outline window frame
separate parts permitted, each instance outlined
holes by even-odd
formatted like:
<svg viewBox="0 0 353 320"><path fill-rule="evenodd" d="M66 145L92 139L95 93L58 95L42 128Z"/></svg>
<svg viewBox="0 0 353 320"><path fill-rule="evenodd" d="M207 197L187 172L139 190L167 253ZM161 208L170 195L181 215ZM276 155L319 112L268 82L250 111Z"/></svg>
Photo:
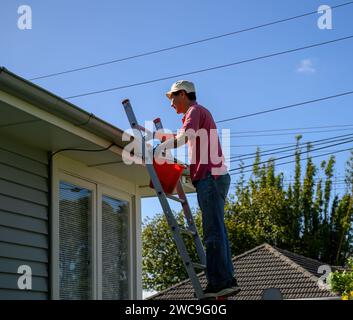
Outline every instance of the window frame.
<svg viewBox="0 0 353 320"><path fill-rule="evenodd" d="M71 183L91 191L92 195L91 239L92 243L91 253L92 261L92 299L97 300L102 300L102 281L103 277L102 272L103 265L102 256L102 199L103 195L119 200L128 201L129 205L128 222L128 255L128 268L129 288L128 299L138 299L140 295L139 290L141 284L139 280L141 262L137 255L140 250L139 241L140 237L138 212L140 212L139 197L136 193L136 186L131 189L131 183L119 179L115 177L105 176L105 174L93 168L82 167L80 163L71 163L73 160L59 155L57 160L53 162L52 177L52 195L51 224L50 228L51 232L51 260L50 271L51 297L55 300L60 300L59 258L59 210L60 192L59 187L61 181ZM126 190L115 188L118 185Z"/></svg>

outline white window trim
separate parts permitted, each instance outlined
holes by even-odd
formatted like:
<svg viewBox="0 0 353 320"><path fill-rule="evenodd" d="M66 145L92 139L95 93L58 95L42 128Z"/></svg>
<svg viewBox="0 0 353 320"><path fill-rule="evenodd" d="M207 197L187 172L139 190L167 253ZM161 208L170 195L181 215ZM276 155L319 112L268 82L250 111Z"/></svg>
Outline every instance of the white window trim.
<svg viewBox="0 0 353 320"><path fill-rule="evenodd" d="M140 196L137 186L128 181L111 176L106 173L94 168L90 168L79 162L58 154L53 160L52 169L52 185L51 240L51 291L52 299L56 300L60 299L59 293L60 288L59 275L59 200L60 194L59 185L61 180L73 183L90 190L94 184L94 198L96 204L101 203L101 197L102 193L115 198L129 201L129 299L142 299L142 289L141 230L141 217ZM93 299L101 299L102 295L101 291L102 287L102 264L101 259L102 255L101 244L102 239L101 228L96 223L93 227L93 240L94 248L99 248L93 251L93 257L94 261L93 268L93 280L96 285L92 287L93 295ZM94 217L93 221L101 221L101 205L95 205L94 207L99 209L93 211ZM125 189L117 189L116 186Z"/></svg>

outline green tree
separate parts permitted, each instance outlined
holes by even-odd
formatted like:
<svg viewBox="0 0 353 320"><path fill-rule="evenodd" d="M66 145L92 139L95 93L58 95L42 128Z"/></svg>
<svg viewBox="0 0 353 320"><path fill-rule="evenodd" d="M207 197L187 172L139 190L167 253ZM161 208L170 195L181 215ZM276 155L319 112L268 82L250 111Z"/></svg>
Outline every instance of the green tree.
<svg viewBox="0 0 353 320"><path fill-rule="evenodd" d="M264 188L260 190L250 199L248 189L245 189L241 197L241 201L237 201L233 203L229 203L226 211L225 222L227 227L233 255L239 254L256 246L265 242L272 244L277 245L277 241L283 237L286 229L280 225L281 215L286 209L283 193L272 186L271 188Z"/></svg>
<svg viewBox="0 0 353 320"><path fill-rule="evenodd" d="M331 207L331 219L330 216L330 204L332 189L332 181L335 162L335 157L331 156L328 162L324 161L322 162L321 166L324 171L325 177L325 184L323 198L323 220L320 228L321 246L321 259L326 262L330 262L333 263L332 253L333 243L333 238L334 236L332 226L332 215L337 208L338 202L338 198L333 199Z"/></svg>
<svg viewBox="0 0 353 320"><path fill-rule="evenodd" d="M324 221L328 221L329 218L328 215L330 203L330 199L332 190L332 183L333 173L335 162L335 157L331 156L329 160L325 169L326 180L325 184L324 197Z"/></svg>
<svg viewBox="0 0 353 320"><path fill-rule="evenodd" d="M142 272L143 288L147 290L163 290L187 278L187 274L168 225L164 215L158 214L152 219L148 219L143 223L142 241L143 245L142 250ZM198 261L196 250L191 237L185 236L185 243L192 261ZM179 226L185 228L185 221L182 212L178 212L175 216ZM195 217L195 223L199 231L200 229L201 217ZM199 211L197 214L200 215Z"/></svg>
<svg viewBox="0 0 353 320"><path fill-rule="evenodd" d="M336 292L342 296L342 300L353 300L353 259L349 257L347 264L347 268L348 270L341 271L337 271L330 273L328 279L328 283L332 291Z"/></svg>
<svg viewBox="0 0 353 320"><path fill-rule="evenodd" d="M271 159L266 162L261 160L261 152L258 148L253 165L252 175L246 181L244 175L244 163L240 163L234 194L230 194L225 204L225 221L233 255L237 255L266 242L297 253L332 264L342 264L348 256L353 255L353 197L352 193L353 169L353 151L346 167L346 178L347 192L340 198L337 194L332 198L332 189L334 174L335 158L331 157L317 168L310 157L311 146L307 144L307 159L304 178L302 183L301 151L300 142L301 136L298 136L295 153L294 183L285 188L283 173L276 174L276 164L275 159ZM174 243L164 216L158 215L144 223L142 236L143 246L143 283L145 289L162 290L185 279L187 275ZM198 209L193 215L201 237L202 237L202 221L201 214ZM196 252L191 238L186 238L188 251L197 262ZM184 219L182 213L175 214L179 224L184 226Z"/></svg>
<svg viewBox="0 0 353 320"><path fill-rule="evenodd" d="M349 246L351 239L352 241L351 232L351 223L353 216L352 196L346 193L338 204L336 209L333 214L332 221L332 227L333 239L332 243L333 245L332 252L336 254L331 259L335 265L339 265L343 264L346 259L346 255L350 253Z"/></svg>
<svg viewBox="0 0 353 320"><path fill-rule="evenodd" d="M351 150L351 154L349 159L346 164L345 173L345 180L347 193L351 193L349 194L353 195L353 150Z"/></svg>
<svg viewBox="0 0 353 320"><path fill-rule="evenodd" d="M289 226L290 230L288 231L290 232L291 246L292 250L295 251L299 250L300 246L300 242L301 220L302 215L301 214L301 205L300 207L301 199L301 192L302 188L301 183L301 154L300 141L302 137L300 134L296 138L295 164L295 172L293 190L293 194L292 201L293 199L292 209L293 207L292 213L292 217L290 218L291 222Z"/></svg>
<svg viewBox="0 0 353 320"><path fill-rule="evenodd" d="M314 211L313 197L314 193L314 186L315 184L314 179L316 172L316 168L314 165L310 156L310 151L311 147L308 143L307 150L307 159L306 172L304 180L302 193L301 200L301 209L303 216L303 225L302 248L302 254L311 256L315 254L315 246L313 246L313 241L315 241L315 233L313 229L313 221L316 220L316 214Z"/></svg>
<svg viewBox="0 0 353 320"><path fill-rule="evenodd" d="M320 235L322 222L323 200L322 181L321 177L317 182L316 189L315 200L313 206L313 210L314 214L312 220L313 244L312 242L313 247L312 252L312 257L316 257L316 258L320 257L320 247L321 239Z"/></svg>

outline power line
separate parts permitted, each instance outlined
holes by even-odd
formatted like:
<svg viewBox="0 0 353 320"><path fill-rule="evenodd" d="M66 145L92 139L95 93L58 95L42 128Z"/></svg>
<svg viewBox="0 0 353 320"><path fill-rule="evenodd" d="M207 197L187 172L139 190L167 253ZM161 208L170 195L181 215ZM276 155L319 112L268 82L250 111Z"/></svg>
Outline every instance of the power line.
<svg viewBox="0 0 353 320"><path fill-rule="evenodd" d="M345 183L345 176L341 175L336 175L331 178L331 180L332 182L337 183ZM320 182L324 183L327 181L327 177L319 176L314 175L313 180L315 182ZM284 176L282 177L285 179L281 179L282 182L287 183L291 183L297 181L293 178L284 178ZM301 178L299 179L302 184L305 182L305 178Z"/></svg>
<svg viewBox="0 0 353 320"><path fill-rule="evenodd" d="M251 133L257 133L276 132L290 131L301 130L311 130L315 129L334 128L345 128L349 127L347 130L353 129L353 124L348 124L344 125L331 125L319 126L311 127L291 128L271 129L256 130L238 131L234 132L233 130L230 135L232 136L235 135ZM174 130L173 133L177 134L179 130ZM327 132L329 131L324 131Z"/></svg>
<svg viewBox="0 0 353 320"><path fill-rule="evenodd" d="M283 133L265 134L245 135L238 135L230 134L230 137L233 138L243 138L260 137L281 136L292 135L296 135L313 134L320 133L333 132L352 131L353 129L353 128L349 128L351 129L338 129L319 131L313 131L301 132Z"/></svg>
<svg viewBox="0 0 353 320"><path fill-rule="evenodd" d="M329 147L347 143L353 142L353 140L349 140L344 142L319 148L317 149L310 150L310 152L309 153L320 152L320 150L329 148ZM235 159L228 161L231 163L233 163L237 161L241 161L250 160L254 159L254 156L250 157L248 157L239 159ZM277 152L269 153L261 156L263 156L263 157L272 155L283 154L290 152L290 150L286 150L288 151ZM291 155L282 156L278 158L275 158L274 156L274 160L277 160L292 157L296 155L290 154ZM309 152L307 150L300 153L299 154L307 153ZM266 161L262 162L265 163L266 163ZM321 145L323 144L319 144L319 146ZM292 152L294 151L296 150L292 150Z"/></svg>
<svg viewBox="0 0 353 320"><path fill-rule="evenodd" d="M347 189L347 186L346 188L345 183L333 183L332 182L331 187L334 187L335 190L343 190ZM293 186L290 182L289 184L285 183L280 185L284 188L288 188L289 186L293 187ZM249 184L245 184L241 187L246 188L251 187L251 185ZM233 187L234 186L238 185L238 183L232 183ZM314 185L314 189L316 187L315 183Z"/></svg>
<svg viewBox="0 0 353 320"><path fill-rule="evenodd" d="M331 180L336 183L340 182L343 183L346 181L344 179L345 177L346 176L339 175L332 177L332 179ZM320 182L321 179L321 182L326 182L327 178L325 177L315 176L313 179L314 182ZM283 179L282 181L286 183L288 183L295 182L296 180L292 178L290 179ZM300 182L303 183L304 183L305 179L300 179Z"/></svg>
<svg viewBox="0 0 353 320"><path fill-rule="evenodd" d="M323 149L329 148L329 147L333 146L332 143L340 142L344 141L344 143L350 142L353 138L353 134L344 134L346 135L341 135L310 141L299 141L299 143L285 144L287 146L275 148L260 151L260 156L262 157L277 154L281 154L296 151L298 147L300 151L304 147L310 144L311 148L315 148L322 145L331 144L327 146ZM258 152L252 152L250 153L235 155L226 158L231 161L229 162L242 161L252 159L254 159L257 153ZM317 152L315 153L326 152L321 150L322 148L317 148L319 149L311 149L310 152L311 153ZM308 153L307 149L301 153ZM335 152L333 149L331 152Z"/></svg>
<svg viewBox="0 0 353 320"><path fill-rule="evenodd" d="M320 145L329 143L342 141L353 138L353 134L344 134L346 135L341 135L328 138L320 139L312 141L299 142L298 147L300 147L304 146L310 143L312 147L316 145ZM260 152L260 155L265 155L265 153L282 150L280 151L292 151L296 150L297 146L296 142L295 144L290 145L285 147L281 147L272 149L265 150ZM244 154L240 156L235 156L230 159L239 158L254 155L255 157L257 152L251 152L253 153Z"/></svg>
<svg viewBox="0 0 353 320"><path fill-rule="evenodd" d="M352 95L353 91L347 91L349 92L345 92L334 95L307 101L302 102L285 106L266 110L254 113L244 115L227 119L222 120L220 121L216 121L216 123L220 123L235 120L241 119L258 115L277 111L296 107L314 103L327 100L336 98L348 95Z"/></svg>
<svg viewBox="0 0 353 320"><path fill-rule="evenodd" d="M314 149L313 149L308 152L307 150L296 153L293 156L293 154L280 157L272 159L273 160L276 161L281 159L288 158L295 156L296 154L301 155L306 153L308 154L313 152L317 152L320 150L326 149L331 147L352 142L353 142L353 139L350 140L334 144L329 145L327 146ZM248 158L244 158L240 160L233 160L229 162L241 161L249 159L254 159L254 157L250 157ZM272 160L269 160L260 162L257 164L263 164L268 162ZM263 156L266 156L277 154L275 153L270 153L265 155ZM248 166L243 166L243 168L247 167L251 167L252 165ZM287 153L288 151L284 152L281 153ZM239 169L232 169L235 170L241 170ZM323 144L319 144L318 146L322 145Z"/></svg>
<svg viewBox="0 0 353 320"><path fill-rule="evenodd" d="M311 127L293 128L289 128L275 129L257 130L243 131L239 131L231 134L241 134L252 133L271 132L292 131L297 130L305 130L314 129L333 128L352 127L353 127L353 124L348 124L350 125L337 125L321 126Z"/></svg>
<svg viewBox="0 0 353 320"><path fill-rule="evenodd" d="M235 145L231 145L230 148L237 148L254 147L271 146L275 146L280 145L288 146L295 145L295 143L269 143L267 144L251 144Z"/></svg>
<svg viewBox="0 0 353 320"><path fill-rule="evenodd" d="M206 72L238 65L265 59L286 54L300 51L305 50L311 48L318 47L342 41L348 40L353 38L353 35L345 37L319 43L313 44L306 46L266 55L253 58L223 65L216 66L189 72L175 75L168 76L161 78L130 84L112 88L94 91L89 92L72 96L66 97L63 99L71 99L86 96L109 92L129 88L149 84L181 77ZM219 122L230 121L228 120L223 120Z"/></svg>
<svg viewBox="0 0 353 320"><path fill-rule="evenodd" d="M288 144L287 143L285 147L281 147L264 150L262 152L260 149L260 155L261 157L278 154L284 154L290 152L297 151L297 149L301 150L301 148L306 147L309 143L311 147L310 153L315 153L326 152L321 149L326 149L334 146L346 143L353 141L353 134L346 134L342 135L335 136L328 138L320 139L312 141L300 141L297 145L297 143L292 144ZM254 159L257 153L258 152L252 152L246 154L234 155L226 158L229 162L242 161L252 159ZM308 153L307 149L298 154ZM316 148L323 145L328 145L321 148ZM283 158L286 158L293 156L293 154L290 155ZM341 142L343 143L333 144L331 143ZM336 152L334 149L329 152Z"/></svg>
<svg viewBox="0 0 353 320"><path fill-rule="evenodd" d="M345 184L347 183L343 180L337 180L337 181L333 179L331 180L332 184L338 185L339 184ZM297 182L294 180L290 181L283 181L284 183L289 185L289 184ZM313 179L313 182L316 183L320 182L320 179L318 180ZM321 180L322 184L324 185L326 181L327 180ZM301 184L304 184L305 182L304 180L300 180Z"/></svg>
<svg viewBox="0 0 353 320"><path fill-rule="evenodd" d="M308 157L300 160L302 161L315 158L319 157L323 157L323 156L335 154L347 151L351 151L352 150L352 146L351 148L339 150L335 152L330 152L326 154L319 155ZM232 175L230 176L238 174L245 173L253 172L253 170L248 170L241 172L242 171L233 173L229 174ZM280 163L276 163L276 167L277 166L285 164L295 163L296 162L294 159L293 161L289 161Z"/></svg>
<svg viewBox="0 0 353 320"><path fill-rule="evenodd" d="M337 181L331 180L332 184L330 185L344 185L347 183L342 180L342 181L335 182ZM291 185L297 181L293 180L291 181L280 181L284 184L281 185L287 186ZM317 184L318 182L317 180L313 180L314 184ZM302 180L300 182L303 186L304 182L303 180ZM232 183L232 185L236 185L239 183ZM326 181L321 181L324 182ZM245 185L248 186L250 185Z"/></svg>
<svg viewBox="0 0 353 320"><path fill-rule="evenodd" d="M286 18L263 24L252 27L231 32L210 37L194 41L160 49L147 52L126 57L96 64L94 64L78 68L70 69L65 71L54 73L49 74L29 79L30 81L42 79L56 76L71 73L89 69L103 66L120 62L134 59L146 56L157 54L163 52L174 50L180 48L197 44L217 39L234 35L258 29L266 27L285 22L296 19L301 18L315 14L317 14L317 11L310 12L288 18ZM331 9L335 9L344 6L353 4L353 1L352 1L335 6L332 6Z"/></svg>
<svg viewBox="0 0 353 320"><path fill-rule="evenodd" d="M335 146L348 143L353 142L353 138L352 140L347 141L334 144L324 147L316 148L318 149L313 149L312 151L320 150L334 146ZM293 155L286 155L288 156L284 156L277 158L259 162L258 165L264 164L270 162L270 161L279 160L287 158L293 157ZM249 167L253 167L253 163L252 165L247 165L240 168L232 169L228 171L230 172L239 170L240 171L245 168ZM321 156L328 155L326 154L322 154L324 155L319 155L306 158L307 159ZM296 154L301 155L304 153L307 153L307 151L302 151L304 152L299 152ZM349 149L345 149L347 150L351 150L352 148L351 146ZM341 152L340 150L336 152ZM333 154L331 153L333 152L329 153L327 154Z"/></svg>
<svg viewBox="0 0 353 320"><path fill-rule="evenodd" d="M338 151L335 149L331 149L333 150L329 150L323 151L325 150L313 151L309 153L318 154L329 151L332 152ZM286 151L274 152L273 154L276 155L283 154L287 154L291 153L293 156L293 151L289 150L288 151L284 150ZM233 159L231 158L241 157L241 155L237 154L231 154L231 157L224 159L231 160ZM245 159L242 159L242 158L229 162L242 161L250 159L254 159L254 157L250 157ZM261 153L261 158L262 157L266 156L271 155L271 154L262 155Z"/></svg>

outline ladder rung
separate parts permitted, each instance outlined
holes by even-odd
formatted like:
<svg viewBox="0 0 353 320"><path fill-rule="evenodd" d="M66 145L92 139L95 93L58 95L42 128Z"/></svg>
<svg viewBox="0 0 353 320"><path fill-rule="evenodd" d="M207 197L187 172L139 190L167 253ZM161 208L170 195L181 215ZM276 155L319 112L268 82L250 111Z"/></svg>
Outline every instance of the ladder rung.
<svg viewBox="0 0 353 320"><path fill-rule="evenodd" d="M180 233L186 234L188 235L195 236L196 234L194 231L180 228Z"/></svg>
<svg viewBox="0 0 353 320"><path fill-rule="evenodd" d="M179 202L183 204L185 203L185 200L182 199L171 195L166 194L167 198L168 198L175 201Z"/></svg>
<svg viewBox="0 0 353 320"><path fill-rule="evenodd" d="M204 269L202 270L206 269L206 266L199 263L196 263L194 262L192 263L194 267L200 269Z"/></svg>

